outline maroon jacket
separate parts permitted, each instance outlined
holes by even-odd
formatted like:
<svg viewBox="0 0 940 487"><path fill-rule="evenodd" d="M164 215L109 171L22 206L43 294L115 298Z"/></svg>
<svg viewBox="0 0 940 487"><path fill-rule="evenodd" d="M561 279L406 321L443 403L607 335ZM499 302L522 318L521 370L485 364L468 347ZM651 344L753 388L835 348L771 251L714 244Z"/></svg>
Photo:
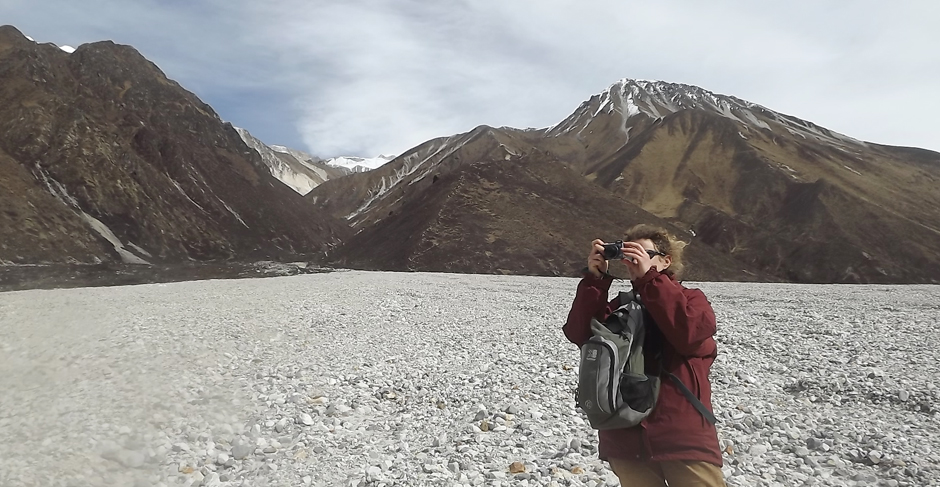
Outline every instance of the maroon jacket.
<svg viewBox="0 0 940 487"><path fill-rule="evenodd" d="M717 330L713 309L703 293L697 289L687 289L667 275L653 269L632 284L664 336L663 369L674 374L711 410L711 386L707 376L717 354L717 346L713 336ZM715 426L708 423L671 380L664 375L658 401L649 417L639 425L631 428L599 431L599 456L603 461L612 458L646 461L667 461L671 460L704 461L721 467L722 461ZM590 324L592 317L602 321L619 306L619 299L615 298L608 303L607 298L612 279L609 275L599 279L587 273L578 286L576 296L563 329L567 338L580 347L591 337Z"/></svg>

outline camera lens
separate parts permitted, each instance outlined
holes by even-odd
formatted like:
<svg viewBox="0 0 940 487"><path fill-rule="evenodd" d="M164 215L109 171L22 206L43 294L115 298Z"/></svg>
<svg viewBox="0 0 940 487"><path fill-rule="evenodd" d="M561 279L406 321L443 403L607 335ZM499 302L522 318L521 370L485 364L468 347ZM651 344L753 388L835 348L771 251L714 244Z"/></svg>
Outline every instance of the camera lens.
<svg viewBox="0 0 940 487"><path fill-rule="evenodd" d="M623 259L624 257L622 252L623 242L620 240L614 243L603 244L604 252L603 250L603 255L606 260Z"/></svg>

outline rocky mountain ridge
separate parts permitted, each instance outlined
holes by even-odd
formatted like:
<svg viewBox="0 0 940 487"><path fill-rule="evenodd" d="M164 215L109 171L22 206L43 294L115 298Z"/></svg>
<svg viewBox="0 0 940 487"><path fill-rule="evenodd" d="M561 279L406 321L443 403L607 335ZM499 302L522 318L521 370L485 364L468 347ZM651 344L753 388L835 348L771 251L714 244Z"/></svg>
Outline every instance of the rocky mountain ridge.
<svg viewBox="0 0 940 487"><path fill-rule="evenodd" d="M346 225L314 210L302 198L271 176L258 154L247 147L232 126L222 121L213 109L174 82L132 48L105 41L82 45L70 54L51 45L33 43L10 25L0 27L0 167L3 171L0 196L0 260L6 264L126 262L132 263L318 255L330 246L338 244L348 232Z"/></svg>
<svg viewBox="0 0 940 487"><path fill-rule="evenodd" d="M370 171L347 174L332 161L262 142L222 121L213 109L174 82L132 48L104 42L83 45L70 53L50 44L36 44L10 26L0 27L0 171L0 264L125 262L131 264L256 259L312 259L317 264L369 269L576 276L591 238L616 239L631 225L649 221L666 227L688 242L686 279L828 282L940 282L940 153L867 143L759 105L689 85L623 79L583 103L566 119L544 130L481 126L467 133L430 140L384 163L384 158L345 161L375 165Z"/></svg>
<svg viewBox="0 0 940 487"><path fill-rule="evenodd" d="M570 273L572 264L583 259L583 242L595 237L614 239L630 224L659 218L695 248L709 248L732 258L731 265L721 259L693 262L690 269L694 278L715 278L696 269L721 267L741 278L777 279L804 282L940 282L940 188L940 154L918 149L890 147L859 141L800 119L749 102L674 83L621 80L586 101L561 123L538 131L481 126L468 133L432 140L411 149L380 169L328 183L307 195L310 201L337 218L344 218L359 232L332 253L338 262L370 269L399 268L426 270L435 269L417 249L398 257L398 264L364 257L376 243L372 228L408 228L409 233L385 232L385 239L401 243L417 232L434 239L442 233L416 227L407 207L420 200L423 208L447 208L455 194L430 188L439 181L465 182L476 169L488 166L490 185L521 196L531 181L520 180L519 167L538 180L540 172L565 168L570 175L554 189L575 188L584 194L568 196L568 202L587 196L576 219L555 222L555 235L564 234L565 265L539 270L528 265L509 266L505 272ZM533 201L525 215L498 223L499 218L524 207L489 208L493 193L482 193L470 198L450 221L449 234L467 237L470 228L495 234L511 233L510 228L539 228L539 222L563 214ZM473 267L489 269L489 246L501 240L494 236L492 241L466 250ZM512 260L525 254L530 244L520 236L502 243ZM639 215L614 230L600 230L623 213ZM906 241L905 252L896 252L898 238ZM574 182L577 177L593 183L586 188ZM606 208L592 214L587 208Z"/></svg>
<svg viewBox="0 0 940 487"><path fill-rule="evenodd" d="M810 138L841 146L866 146L865 143L819 126L811 122L777 112L757 104L726 95L720 95L696 86L662 81L636 80L624 78L613 84L605 91L588 99L571 115L560 123L546 129L546 135L557 136L581 127L581 133L601 114L619 114L623 123L625 142L629 140L629 132L632 127L628 119L643 114L645 119L660 120L671 114L686 110L697 110L719 115L740 124L746 131L764 129L773 131L782 129L789 133L806 139Z"/></svg>

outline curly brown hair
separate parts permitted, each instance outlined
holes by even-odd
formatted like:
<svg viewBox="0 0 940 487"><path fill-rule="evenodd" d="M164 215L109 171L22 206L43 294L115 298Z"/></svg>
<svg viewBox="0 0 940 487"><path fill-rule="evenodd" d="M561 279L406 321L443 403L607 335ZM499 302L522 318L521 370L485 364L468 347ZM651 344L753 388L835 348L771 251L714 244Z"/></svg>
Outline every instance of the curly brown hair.
<svg viewBox="0 0 940 487"><path fill-rule="evenodd" d="M671 257L671 265L662 272L678 280L684 267L682 259L683 250L687 243L680 240L664 228L648 224L640 224L634 226L627 230L623 239L625 241L635 241L641 239L647 239L652 241L656 250L666 253Z"/></svg>

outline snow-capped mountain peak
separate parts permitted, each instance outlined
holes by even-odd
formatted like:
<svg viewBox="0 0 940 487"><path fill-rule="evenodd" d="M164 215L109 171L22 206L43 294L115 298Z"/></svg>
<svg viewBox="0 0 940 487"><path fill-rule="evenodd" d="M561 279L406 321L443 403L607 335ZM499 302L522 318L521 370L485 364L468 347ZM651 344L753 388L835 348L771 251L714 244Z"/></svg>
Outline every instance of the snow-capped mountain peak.
<svg viewBox="0 0 940 487"><path fill-rule="evenodd" d="M825 141L841 145L864 145L861 141L829 130L807 121L771 110L761 105L731 96L718 94L696 86L679 83L624 78L610 85L608 89L584 102L572 115L558 124L545 129L547 134L556 136L573 131L582 132L597 116L618 114L622 117L623 131L628 134L632 118L640 115L655 120L683 110L701 110L711 112L732 120L749 129L758 130L784 130L793 135Z"/></svg>
<svg viewBox="0 0 940 487"><path fill-rule="evenodd" d="M375 169L394 159L396 156L384 155L380 155L373 158L349 157L337 157L326 160L325 163L333 166L346 168L354 172L363 172Z"/></svg>

